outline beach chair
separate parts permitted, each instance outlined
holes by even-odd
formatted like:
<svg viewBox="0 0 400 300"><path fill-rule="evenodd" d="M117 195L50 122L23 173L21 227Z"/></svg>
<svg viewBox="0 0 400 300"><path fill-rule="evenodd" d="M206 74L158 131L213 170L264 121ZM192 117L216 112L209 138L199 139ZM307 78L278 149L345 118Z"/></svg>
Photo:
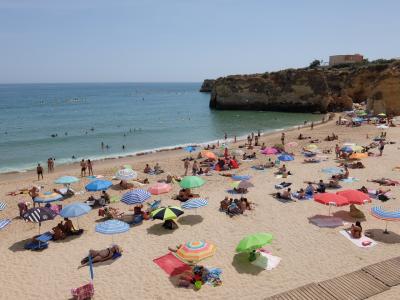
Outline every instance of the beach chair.
<svg viewBox="0 0 400 300"><path fill-rule="evenodd" d="M45 243L35 240L24 245L24 249L34 251L38 251L43 250L48 248L48 242L45 242Z"/></svg>
<svg viewBox="0 0 400 300"><path fill-rule="evenodd" d="M73 299L80 300L91 299L94 295L94 287L92 282L89 283L77 288L71 289L71 292Z"/></svg>

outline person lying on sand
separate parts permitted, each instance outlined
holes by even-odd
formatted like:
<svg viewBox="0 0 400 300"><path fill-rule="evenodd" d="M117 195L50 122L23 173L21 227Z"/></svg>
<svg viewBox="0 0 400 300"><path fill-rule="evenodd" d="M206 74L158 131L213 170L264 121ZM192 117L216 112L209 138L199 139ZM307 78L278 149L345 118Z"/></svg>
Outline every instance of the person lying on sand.
<svg viewBox="0 0 400 300"><path fill-rule="evenodd" d="M339 174L332 175L332 179L334 179L334 178L339 180L346 179L349 177L349 171L346 165L344 165L344 172L342 175L341 173Z"/></svg>
<svg viewBox="0 0 400 300"><path fill-rule="evenodd" d="M337 166L340 167L347 166L348 168L353 169L361 169L366 167L361 163L363 162L357 161L359 162L347 163L341 163Z"/></svg>
<svg viewBox="0 0 400 300"><path fill-rule="evenodd" d="M275 194L276 198L280 199L291 200L292 200L291 193L291 188L289 188L281 192L278 192Z"/></svg>
<svg viewBox="0 0 400 300"><path fill-rule="evenodd" d="M319 159L315 158L305 158L304 161L304 163L319 163L320 161Z"/></svg>
<svg viewBox="0 0 400 300"><path fill-rule="evenodd" d="M123 251L118 245L114 245L110 247L105 249L99 250L89 250L89 255L91 256L93 264L94 263L106 261L113 258L113 257L121 255ZM89 264L89 256L87 256L81 260L81 266L85 266Z"/></svg>
<svg viewBox="0 0 400 300"><path fill-rule="evenodd" d="M400 184L400 182L395 180L393 180L386 178L381 178L379 179L367 180L367 182L372 182L377 183L384 186L395 186Z"/></svg>
<svg viewBox="0 0 400 300"><path fill-rule="evenodd" d="M225 197L220 203L220 211L227 212L228 208L230 204L228 197Z"/></svg>
<svg viewBox="0 0 400 300"><path fill-rule="evenodd" d="M304 134L300 133L297 139L300 140L311 139L311 137L306 137L302 135Z"/></svg>
<svg viewBox="0 0 400 300"><path fill-rule="evenodd" d="M339 179L337 177L333 177L336 175L333 175L331 181L330 179L328 185L327 183L327 188L334 188L332 189L340 188Z"/></svg>
<svg viewBox="0 0 400 300"><path fill-rule="evenodd" d="M120 188L123 189L130 189L134 188L134 185L131 183L129 183L125 180L121 180L119 184Z"/></svg>

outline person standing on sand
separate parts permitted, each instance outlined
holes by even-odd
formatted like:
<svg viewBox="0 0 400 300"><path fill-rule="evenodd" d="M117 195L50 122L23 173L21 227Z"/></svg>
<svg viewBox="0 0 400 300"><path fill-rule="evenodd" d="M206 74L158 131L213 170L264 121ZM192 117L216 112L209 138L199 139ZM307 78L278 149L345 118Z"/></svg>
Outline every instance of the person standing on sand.
<svg viewBox="0 0 400 300"><path fill-rule="evenodd" d="M227 139L227 133L225 131L224 138L226 141Z"/></svg>
<svg viewBox="0 0 400 300"><path fill-rule="evenodd" d="M234 139L234 143L238 142L237 141L237 138L235 134Z"/></svg>
<svg viewBox="0 0 400 300"><path fill-rule="evenodd" d="M261 133L259 129L257 135L259 138L261 135Z"/></svg>
<svg viewBox="0 0 400 300"><path fill-rule="evenodd" d="M84 159L82 159L80 164L81 168L81 177L82 177L86 176L86 171L87 165Z"/></svg>
<svg viewBox="0 0 400 300"><path fill-rule="evenodd" d="M382 139L379 143L379 154L380 152L379 156L382 156L385 144L383 140Z"/></svg>
<svg viewBox="0 0 400 300"><path fill-rule="evenodd" d="M311 125L311 130L313 130L314 126L314 122L312 122Z"/></svg>
<svg viewBox="0 0 400 300"><path fill-rule="evenodd" d="M37 166L36 170L38 178L38 182L40 180L40 176L42 180L43 178L43 169L41 165L40 166L40 162Z"/></svg>
<svg viewBox="0 0 400 300"><path fill-rule="evenodd" d="M52 172L51 171L51 160L53 159L49 158L48 159L47 163L48 173Z"/></svg>
<svg viewBox="0 0 400 300"><path fill-rule="evenodd" d="M187 157L184 161L184 167L185 171L184 176L187 176L188 170L190 164L188 159Z"/></svg>
<svg viewBox="0 0 400 300"><path fill-rule="evenodd" d="M51 172L54 172L54 166L55 158L50 158L50 168Z"/></svg>
<svg viewBox="0 0 400 300"><path fill-rule="evenodd" d="M340 148L338 144L336 144L335 149L336 158L339 158L340 154Z"/></svg>
<svg viewBox="0 0 400 300"><path fill-rule="evenodd" d="M93 165L90 159L87 160L87 165L89 177L91 174L92 176L94 175L93 172Z"/></svg>
<svg viewBox="0 0 400 300"><path fill-rule="evenodd" d="M285 134L286 133L282 132L281 137L281 141L282 145L285 145Z"/></svg>
<svg viewBox="0 0 400 300"><path fill-rule="evenodd" d="M194 160L192 167L192 174L193 176L197 175L198 171L198 165L196 160Z"/></svg>

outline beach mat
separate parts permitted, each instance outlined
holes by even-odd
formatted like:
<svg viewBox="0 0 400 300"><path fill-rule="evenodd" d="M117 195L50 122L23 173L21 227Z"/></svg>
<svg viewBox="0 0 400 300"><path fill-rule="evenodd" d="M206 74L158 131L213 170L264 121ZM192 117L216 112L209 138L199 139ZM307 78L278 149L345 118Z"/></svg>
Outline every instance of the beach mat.
<svg viewBox="0 0 400 300"><path fill-rule="evenodd" d="M253 261L250 263L258 267L265 269L269 271L277 267L279 264L281 260L281 258L277 256L273 256L272 254L264 252L259 252L260 254L255 261Z"/></svg>
<svg viewBox="0 0 400 300"><path fill-rule="evenodd" d="M324 216L321 215L317 216L316 216L309 218L309 222L319 227L332 228L339 227L344 225L343 220L340 218L328 216Z"/></svg>
<svg viewBox="0 0 400 300"><path fill-rule="evenodd" d="M400 257L395 258L384 261L362 268L363 271L366 272L385 284L390 287L395 286L400 284Z"/></svg>
<svg viewBox="0 0 400 300"><path fill-rule="evenodd" d="M170 276L175 276L180 274L191 269L192 268L188 265L184 263L177 258L170 252L170 253L155 259L152 261L156 264L162 269Z"/></svg>
<svg viewBox="0 0 400 300"><path fill-rule="evenodd" d="M293 300L297 299L306 300L338 300L321 287L315 283L311 283L297 288L292 290L288 291L266 298L266 300Z"/></svg>
<svg viewBox="0 0 400 300"><path fill-rule="evenodd" d="M363 235L362 236L360 239L356 239L352 238L350 234L345 230L341 230L340 233L341 234L349 240L355 245L358 247L363 248L369 248L373 247L377 245L377 242ZM372 242L368 245L365 245L365 247L362 243L364 242Z"/></svg>
<svg viewBox="0 0 400 300"><path fill-rule="evenodd" d="M9 219L0 219L0 229L2 229L6 227L7 225L11 223L11 220Z"/></svg>
<svg viewBox="0 0 400 300"><path fill-rule="evenodd" d="M358 182L359 180L359 179L352 177L348 177L350 178L341 179L340 181L347 183L349 183Z"/></svg>

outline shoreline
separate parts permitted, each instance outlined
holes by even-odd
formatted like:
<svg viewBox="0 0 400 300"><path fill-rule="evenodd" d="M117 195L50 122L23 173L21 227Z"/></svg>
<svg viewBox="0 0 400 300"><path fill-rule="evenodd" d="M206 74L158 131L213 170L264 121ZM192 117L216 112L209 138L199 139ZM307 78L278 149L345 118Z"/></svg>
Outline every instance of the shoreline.
<svg viewBox="0 0 400 300"><path fill-rule="evenodd" d="M221 139L197 143L188 143L170 146L141 150L134 152L124 154L109 154L111 155L98 158L89 157L85 158L90 160L95 163L101 163L107 161L112 161L129 158L141 157L145 157L159 153L172 152L180 150L187 146L204 147L208 145L217 145L217 142L221 144L226 142L233 143L234 139L233 137L229 137L225 140ZM298 124L282 128L274 129L263 132L261 130L261 137L269 137L282 132L289 132L294 130L307 128L311 126L310 120L305 124ZM27 174L36 174L35 167L31 168L27 168L13 171L0 172L0 181L3 176ZM76 159L75 161L65 162L56 165L56 169L59 170L60 168L65 169L69 167L74 167L80 165L80 159ZM330 122L329 117L329 113L325 114L320 114L321 118L327 119L323 123L322 120L317 121L313 121L315 127L319 127ZM248 134L252 132L257 132L257 130L252 130L247 134L236 137L237 143L246 140ZM46 165L43 162L42 167L46 169ZM46 170L45 174L49 174Z"/></svg>

